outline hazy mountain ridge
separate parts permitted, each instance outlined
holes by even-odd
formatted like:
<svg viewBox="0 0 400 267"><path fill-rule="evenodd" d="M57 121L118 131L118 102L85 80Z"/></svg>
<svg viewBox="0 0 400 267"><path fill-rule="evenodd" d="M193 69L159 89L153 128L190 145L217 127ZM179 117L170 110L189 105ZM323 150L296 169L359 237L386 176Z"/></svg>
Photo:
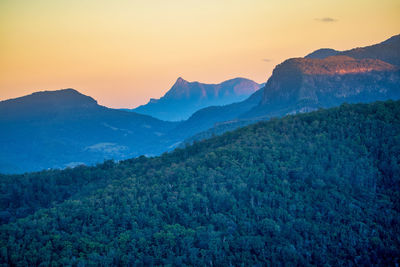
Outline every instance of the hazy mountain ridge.
<svg viewBox="0 0 400 267"><path fill-rule="evenodd" d="M146 104L133 109L133 111L143 114L149 115L160 119L173 121L184 120L190 117L195 112L200 109L208 106L223 105L241 101L245 99L254 92L260 88L260 85L250 80L242 78L237 78L225 81L219 84L207 84L196 82L188 82L180 77L166 94L159 99L152 99Z"/></svg>

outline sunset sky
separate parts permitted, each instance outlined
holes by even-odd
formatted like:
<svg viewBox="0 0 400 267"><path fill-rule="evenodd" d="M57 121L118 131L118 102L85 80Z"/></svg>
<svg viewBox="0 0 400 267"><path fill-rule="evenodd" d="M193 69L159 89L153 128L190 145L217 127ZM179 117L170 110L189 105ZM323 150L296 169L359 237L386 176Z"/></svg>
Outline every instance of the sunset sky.
<svg viewBox="0 0 400 267"><path fill-rule="evenodd" d="M133 107L147 102L150 97L159 98L168 90L179 76L190 81L217 83L235 77L246 77L261 83L267 80L274 66L287 58L302 56L318 48L327 47L341 50L378 43L400 32L400 1L396 0L278 0L145 0L141 1L127 0L108 1L104 0L0 0L0 100L26 95L35 91L73 88L96 99L100 104L112 107Z"/></svg>

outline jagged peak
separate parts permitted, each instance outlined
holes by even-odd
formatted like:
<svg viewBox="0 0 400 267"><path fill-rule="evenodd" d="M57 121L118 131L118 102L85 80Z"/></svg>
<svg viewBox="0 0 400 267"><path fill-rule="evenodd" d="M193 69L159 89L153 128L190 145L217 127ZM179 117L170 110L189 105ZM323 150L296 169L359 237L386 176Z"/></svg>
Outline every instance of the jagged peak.
<svg viewBox="0 0 400 267"><path fill-rule="evenodd" d="M174 85L185 84L190 83L181 77L178 77L178 78L175 83Z"/></svg>

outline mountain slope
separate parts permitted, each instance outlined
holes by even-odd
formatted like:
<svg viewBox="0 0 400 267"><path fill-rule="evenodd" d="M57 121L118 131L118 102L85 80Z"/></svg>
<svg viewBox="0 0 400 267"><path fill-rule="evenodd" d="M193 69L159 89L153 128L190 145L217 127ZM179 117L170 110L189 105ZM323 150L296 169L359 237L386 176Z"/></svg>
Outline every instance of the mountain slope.
<svg viewBox="0 0 400 267"><path fill-rule="evenodd" d="M345 105L335 108L263 122L154 158L141 157L117 163L108 162L97 167L82 167L71 170L46 172L15 176L0 176L2 194L1 209L12 222L16 209L33 208L37 212L22 219L0 226L0 263L21 266L62 264L83 265L206 265L227 266L231 265L350 266L393 266L399 261L400 206L398 189L400 185L400 102L387 101L370 104ZM78 188L75 194L54 204L53 199L73 187ZM81 177L87 181L87 185L76 187L75 183L80 181L73 177ZM47 203L38 203L35 199L47 197ZM18 190L19 184L24 185L25 190ZM92 178L103 177L100 181Z"/></svg>
<svg viewBox="0 0 400 267"><path fill-rule="evenodd" d="M190 117L194 112L207 106L224 105L244 100L245 99L254 92L260 88L260 85L250 80L242 78L238 78L226 81L219 84L205 84L197 82L190 82L186 81L179 77L176 82L168 92L161 99L151 99L148 104L140 106L134 109L135 112L152 116L163 120L172 121L184 120Z"/></svg>
<svg viewBox="0 0 400 267"><path fill-rule="evenodd" d="M72 89L65 90L40 92L23 97L0 102L0 128L3 129L0 133L0 172L19 172L64 167L83 163L90 164L112 158L121 159L144 154L154 150L158 151L159 147L155 147L154 141L174 127L176 123L164 122L147 116L134 113L111 109L98 105L95 100Z"/></svg>

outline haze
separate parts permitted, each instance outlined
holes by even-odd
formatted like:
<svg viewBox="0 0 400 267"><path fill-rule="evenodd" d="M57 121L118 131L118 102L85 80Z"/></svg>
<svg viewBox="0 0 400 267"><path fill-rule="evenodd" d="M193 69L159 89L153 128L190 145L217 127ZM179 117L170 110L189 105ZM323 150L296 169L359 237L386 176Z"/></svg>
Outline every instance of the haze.
<svg viewBox="0 0 400 267"><path fill-rule="evenodd" d="M396 0L359 0L351 1L339 0L331 1L309 0L305 1L225 0L181 1L177 0L125 1L85 0L53 1L49 0L35 1L1 0L0 5L0 100L17 97L40 90L52 90L71 87L95 98L100 104L115 108L132 107L146 103L150 97L158 98L168 90L179 76L191 81L197 80L202 82L217 83L235 77L246 77L260 83L265 82L271 73L274 66L286 58L302 56L321 47L329 47L341 50L378 43L400 32L400 2Z"/></svg>

